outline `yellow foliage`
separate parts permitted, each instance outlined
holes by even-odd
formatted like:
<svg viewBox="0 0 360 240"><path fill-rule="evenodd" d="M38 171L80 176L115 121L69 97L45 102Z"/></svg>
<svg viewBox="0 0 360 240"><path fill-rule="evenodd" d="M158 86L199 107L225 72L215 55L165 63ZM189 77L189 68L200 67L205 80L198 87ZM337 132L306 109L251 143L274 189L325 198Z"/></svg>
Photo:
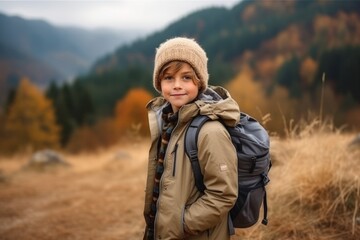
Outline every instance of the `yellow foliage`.
<svg viewBox="0 0 360 240"><path fill-rule="evenodd" d="M59 133L60 129L56 122L56 120L53 106L51 101L45 97L41 91L27 79L23 78L18 87L14 101L11 106L5 120L3 145L4 150L9 152L28 150L36 150L44 148L57 148L59 145Z"/></svg>
<svg viewBox="0 0 360 240"><path fill-rule="evenodd" d="M129 91L125 97L121 100L117 102L115 110L115 118L116 126L120 134L128 133L132 135L148 135L149 133L148 126L147 111L145 107L147 103L151 100L153 96L148 92L144 89L140 88L136 88Z"/></svg>
<svg viewBox="0 0 360 240"><path fill-rule="evenodd" d="M235 78L235 79L230 82L226 87L229 91L231 95L238 103L240 107L241 111L246 112L255 117L263 117L259 115L259 110L264 109L266 102L264 87L258 82L254 81L253 76L253 71L246 65Z"/></svg>
<svg viewBox="0 0 360 240"><path fill-rule="evenodd" d="M266 96L265 92L265 88L261 83L254 80L254 72L247 66L245 66L237 77L229 83L226 87L229 91L231 95L238 103L242 112L245 112L255 117L271 132L275 132L280 136L284 131L286 135L291 129L291 121L295 116L296 111L299 111L298 104L294 99L290 99L288 90L285 88L277 85L273 90L271 96Z"/></svg>

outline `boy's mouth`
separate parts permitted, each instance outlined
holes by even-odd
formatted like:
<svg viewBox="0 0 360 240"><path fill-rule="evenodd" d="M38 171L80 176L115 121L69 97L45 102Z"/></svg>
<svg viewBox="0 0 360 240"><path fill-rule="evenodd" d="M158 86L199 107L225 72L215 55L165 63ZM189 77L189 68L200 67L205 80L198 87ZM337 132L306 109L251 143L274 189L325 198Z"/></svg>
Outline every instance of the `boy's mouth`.
<svg viewBox="0 0 360 240"><path fill-rule="evenodd" d="M174 97L179 96L183 96L187 94L183 93L177 93L175 94L171 94L171 96L176 96Z"/></svg>

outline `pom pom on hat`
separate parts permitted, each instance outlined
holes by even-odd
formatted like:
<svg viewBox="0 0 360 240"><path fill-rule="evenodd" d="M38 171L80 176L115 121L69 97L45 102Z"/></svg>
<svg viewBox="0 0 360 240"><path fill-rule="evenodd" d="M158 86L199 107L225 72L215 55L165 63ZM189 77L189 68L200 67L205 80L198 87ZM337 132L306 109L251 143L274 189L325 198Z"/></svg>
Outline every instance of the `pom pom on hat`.
<svg viewBox="0 0 360 240"><path fill-rule="evenodd" d="M207 63L208 59L205 52L197 42L193 39L186 38L182 37L177 37L168 40L163 43L157 48L156 53L154 65L153 79L153 83L154 87L157 91L161 93L161 88L159 76L160 71L164 65L172 61L182 61L190 64L193 68L196 74L200 80L200 84L199 91L202 92L207 88L209 76L207 67Z"/></svg>

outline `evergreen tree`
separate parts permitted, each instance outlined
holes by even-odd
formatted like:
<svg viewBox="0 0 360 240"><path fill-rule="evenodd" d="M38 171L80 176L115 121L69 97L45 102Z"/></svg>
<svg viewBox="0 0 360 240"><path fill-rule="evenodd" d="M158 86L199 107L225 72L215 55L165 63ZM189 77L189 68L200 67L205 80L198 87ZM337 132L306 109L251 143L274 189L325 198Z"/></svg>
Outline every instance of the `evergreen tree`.
<svg viewBox="0 0 360 240"><path fill-rule="evenodd" d="M300 77L300 61L297 57L293 57L293 58L283 64L281 68L279 69L277 77L277 82L281 85L286 87L290 91L290 95L293 97L299 97L301 96Z"/></svg>
<svg viewBox="0 0 360 240"><path fill-rule="evenodd" d="M73 103L74 110L73 108L74 116L75 118L77 123L81 126L85 124L89 124L93 123L93 119L92 119L94 112L94 108L91 96L90 95L86 88L81 84L79 82L75 82L72 89L73 93L73 97L74 105Z"/></svg>
<svg viewBox="0 0 360 240"><path fill-rule="evenodd" d="M335 90L336 91L341 94L344 95L350 94L352 98L356 100L359 104L360 100L360 95L359 91L360 87L360 47L346 46L342 48L332 49L328 51L324 52L320 58L319 67L316 77L317 79L321 79L322 74L325 73L327 81L332 82Z"/></svg>
<svg viewBox="0 0 360 240"><path fill-rule="evenodd" d="M63 95L62 88L58 87L56 83L52 82L48 88L46 94L47 97L52 100L54 105L57 123L61 127L60 140L61 146L64 146L67 142L76 125L69 112L66 106L65 105L65 99Z"/></svg>
<svg viewBox="0 0 360 240"><path fill-rule="evenodd" d="M3 112L8 113L9 109L13 102L16 94L16 90L15 88L11 88L8 94L5 104L5 109L4 109L5 111Z"/></svg>

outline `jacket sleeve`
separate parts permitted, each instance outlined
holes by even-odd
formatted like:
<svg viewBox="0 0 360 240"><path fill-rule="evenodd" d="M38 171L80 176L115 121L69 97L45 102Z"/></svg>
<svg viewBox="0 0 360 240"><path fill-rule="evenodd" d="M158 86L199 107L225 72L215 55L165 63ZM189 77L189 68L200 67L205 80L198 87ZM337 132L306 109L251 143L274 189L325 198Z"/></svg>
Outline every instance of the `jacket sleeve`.
<svg viewBox="0 0 360 240"><path fill-rule="evenodd" d="M227 214L233 206L237 198L238 187L237 174L237 160L236 151L231 141L230 136L223 125L217 121L211 121L204 124L199 133L198 142L198 156L201 169L204 179L204 184L206 188L204 194L195 202L186 208L184 215L185 230L191 234L196 234L205 230L213 227L219 223L220 219L227 219Z"/></svg>

